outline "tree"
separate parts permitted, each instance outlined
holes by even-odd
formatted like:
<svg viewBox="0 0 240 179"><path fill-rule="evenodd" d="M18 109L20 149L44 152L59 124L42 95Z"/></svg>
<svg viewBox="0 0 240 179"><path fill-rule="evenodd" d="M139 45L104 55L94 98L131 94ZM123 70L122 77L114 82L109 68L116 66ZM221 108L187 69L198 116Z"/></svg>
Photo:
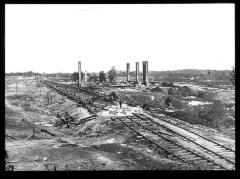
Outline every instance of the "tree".
<svg viewBox="0 0 240 179"><path fill-rule="evenodd" d="M97 82L98 81L98 77L95 73L91 75L88 79L89 82Z"/></svg>
<svg viewBox="0 0 240 179"><path fill-rule="evenodd" d="M113 66L109 72L108 73L108 77L110 83L111 81L111 83L116 81L117 77L117 72L114 66Z"/></svg>
<svg viewBox="0 0 240 179"><path fill-rule="evenodd" d="M217 128L219 127L219 123L222 121L224 116L226 112L223 104L219 101L213 101L213 103L208 105L206 105L202 108L196 110L198 110L198 115L201 120L202 121L204 125L215 128Z"/></svg>
<svg viewBox="0 0 240 179"><path fill-rule="evenodd" d="M47 105L52 104L53 101L55 97L55 93L51 90L46 93L46 97Z"/></svg>
<svg viewBox="0 0 240 179"><path fill-rule="evenodd" d="M79 73L77 72L73 72L75 73L71 74L71 78L75 83L79 81ZM85 76L85 75L82 71L81 73L81 77L82 81L83 79Z"/></svg>
<svg viewBox="0 0 240 179"><path fill-rule="evenodd" d="M102 82L106 81L106 73L105 75L104 71L100 71L99 76L99 81Z"/></svg>
<svg viewBox="0 0 240 179"><path fill-rule="evenodd" d="M76 81L77 82L79 77L79 73L78 72L74 72L71 76L71 78L75 83L76 85Z"/></svg>
<svg viewBox="0 0 240 179"><path fill-rule="evenodd" d="M91 73L86 73L87 81L89 81L90 76L91 78Z"/></svg>
<svg viewBox="0 0 240 179"><path fill-rule="evenodd" d="M85 76L85 73L81 72L81 80L83 80Z"/></svg>
<svg viewBox="0 0 240 179"><path fill-rule="evenodd" d="M232 67L232 71L230 73L230 81L235 87L235 67Z"/></svg>
<svg viewBox="0 0 240 179"><path fill-rule="evenodd" d="M175 88L170 87L168 90L168 94L171 95L176 95L177 91Z"/></svg>

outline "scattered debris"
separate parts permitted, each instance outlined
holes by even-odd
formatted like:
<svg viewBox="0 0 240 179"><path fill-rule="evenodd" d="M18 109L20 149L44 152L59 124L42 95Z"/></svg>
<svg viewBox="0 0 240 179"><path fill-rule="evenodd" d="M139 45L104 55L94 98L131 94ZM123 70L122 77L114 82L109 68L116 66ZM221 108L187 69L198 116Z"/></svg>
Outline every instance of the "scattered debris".
<svg viewBox="0 0 240 179"><path fill-rule="evenodd" d="M14 110L22 112L12 117L13 112L7 113L8 121L11 116L11 125L7 130L11 131L17 130L18 124L15 119L21 119L22 129L16 132L7 132L6 136L16 140L7 140L7 146L12 152L16 166L9 167L5 170L21 170L17 167L21 164L22 170L29 170L30 165L35 169L42 169L41 163L60 161L64 170L76 169L92 170L101 169L117 169L121 168L126 169L129 167L144 169L160 168L162 167L148 166L154 159L163 166L169 165L170 161L174 163L174 160L166 160L165 155L157 155L155 151L148 149L139 136L132 140L133 134L125 129L118 121L110 117L125 116L129 116L136 112L140 113L144 111L154 112L161 111L175 113L178 109L174 104L174 97L177 96L186 102L193 100L190 104L197 100L205 101L206 96L186 85L181 86L171 83L164 82L160 85L156 83L152 83L147 87L141 84L126 83L127 85L118 85L113 86L100 84L79 88L75 85L60 85L55 82L48 80L43 81L50 88L56 88L57 92L50 94L48 88L38 86L36 92L28 92L28 94L21 95L20 85L17 99L6 97L6 104L9 100L15 106ZM21 136L16 133L30 130L25 125L34 116L38 116L35 125L36 129L35 136L31 135L30 137L21 139L24 136L29 136L29 132ZM61 169L57 164L53 163L43 164L48 171L54 171ZM227 138L216 135L217 140L230 145L235 144ZM199 128L206 133L210 133L210 129L200 126L190 126L192 130L200 130ZM28 107L16 102L26 100L31 101L31 110L26 110ZM26 155L32 158L31 164L23 164L30 161L22 160ZM40 138L38 134L47 134L52 137L47 137ZM34 81L28 84L29 90L34 89L33 85ZM136 151L140 151L145 154L135 157ZM127 155L126 152L130 147L134 150ZM227 110L235 110L235 106L229 106ZM120 98L123 102L120 107L118 102ZM122 164L125 158L128 164ZM8 84L8 89L11 90L11 84ZM150 156L146 160L144 155ZM41 90L41 95L39 95L39 87ZM48 94L48 99L43 98ZM167 101L167 95L171 97ZM183 168L180 164L177 168ZM169 135L166 133L162 132L163 135ZM8 96L12 96L11 91ZM220 90L218 95L222 95ZM157 131L161 134L161 129ZM29 138L33 140L24 140ZM23 117L22 113L26 113ZM180 124L186 125L184 122ZM149 164L145 165L146 161ZM141 141L136 143L137 140Z"/></svg>
<svg viewBox="0 0 240 179"><path fill-rule="evenodd" d="M6 134L4 135L7 137L8 137L19 140L23 140L20 138L16 137Z"/></svg>
<svg viewBox="0 0 240 179"><path fill-rule="evenodd" d="M58 166L59 167L57 164L51 163L46 163L48 164L44 164L45 168L49 171L57 171Z"/></svg>
<svg viewBox="0 0 240 179"><path fill-rule="evenodd" d="M90 116L79 120L79 122L74 125L76 126L82 124L91 120L95 119L96 116L97 118L97 114L94 114Z"/></svg>
<svg viewBox="0 0 240 179"><path fill-rule="evenodd" d="M44 157L43 160L44 161L48 160L48 158L46 157Z"/></svg>

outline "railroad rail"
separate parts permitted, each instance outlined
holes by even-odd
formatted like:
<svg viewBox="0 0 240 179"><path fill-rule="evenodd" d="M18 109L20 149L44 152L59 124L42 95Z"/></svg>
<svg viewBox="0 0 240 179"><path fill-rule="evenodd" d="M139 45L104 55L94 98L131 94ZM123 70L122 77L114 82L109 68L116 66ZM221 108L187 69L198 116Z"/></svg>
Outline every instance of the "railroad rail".
<svg viewBox="0 0 240 179"><path fill-rule="evenodd" d="M234 150L207 138L197 133L187 129L187 126L175 124L152 112L146 112L145 114L139 113L133 113L133 116L120 117L116 117L122 124L126 126L132 131L149 143L159 149L167 152L169 156L188 164L195 166L204 166L204 168L217 169L231 170L235 169L235 161L231 160L234 158L235 160L235 150ZM41 81L47 86L55 90L61 94L66 96L70 99L80 104L84 104L88 110L88 106L84 100L82 94L86 94L88 98L96 100L98 99L103 100L107 100L106 95L100 95L97 91L84 89L85 88L79 88L75 86L60 84L52 81L46 80ZM200 138L203 142L197 142ZM176 127L182 130L176 130L175 131ZM211 144L208 147L205 143ZM192 135L186 135L186 132ZM195 135L195 138L191 137ZM151 134L150 136L147 134Z"/></svg>
<svg viewBox="0 0 240 179"><path fill-rule="evenodd" d="M201 138L203 138L203 139L213 143L220 147L225 149L227 150L235 153L235 150L232 149L223 145L223 144L218 143L212 140L197 133L190 130L186 127L183 127L182 125L176 125L178 126L178 127L191 133ZM159 115L152 112L146 112L148 111L144 112L154 117L164 121L164 122L174 125L175 125L177 124L171 123L173 122L168 121L161 116L159 116Z"/></svg>
<svg viewBox="0 0 240 179"><path fill-rule="evenodd" d="M88 87L79 87L71 85L63 84L48 80L45 80L41 82L45 83L43 84L56 88L61 89L61 91L64 91L71 94L73 96L80 98L79 93L82 94L86 95L94 101L98 100L102 100L108 102L112 102L116 100L117 100L118 97L107 94L104 94L100 92L95 89L92 89Z"/></svg>
<svg viewBox="0 0 240 179"><path fill-rule="evenodd" d="M60 94L67 97L69 99L73 101L79 103L77 104L83 105L83 107L87 108L90 113L94 113L99 110L99 107L95 106L94 104L90 104L91 102L91 96L89 95L83 95L69 89L68 86L63 85L52 81L44 80L42 81L40 81L48 87L56 91Z"/></svg>
<svg viewBox="0 0 240 179"><path fill-rule="evenodd" d="M80 105L85 108L89 111L89 113L93 114L103 109L104 109L105 105L101 102L104 101L116 105L113 103L116 99L117 100L116 96L112 96L112 94L109 95L100 93L96 90L91 89L82 87L80 88L76 86L68 85L59 83L49 80L42 80L39 82L41 82L48 87L56 91L60 94L67 97L69 99L73 101L78 103L78 105Z"/></svg>
<svg viewBox="0 0 240 179"><path fill-rule="evenodd" d="M168 131L169 131L175 135L181 137L186 140L190 142L191 142L196 145L202 149L206 152L209 153L215 157L217 157L223 159L228 162L234 165L235 165L235 161L233 161L229 158L228 158L229 154L235 157L235 151L226 147L226 148L221 147L224 145L219 144L214 141L202 136L198 135L196 136L203 139L213 144L213 145L218 144L217 146L219 147L218 149L214 151L213 148L210 149L205 146L201 144L200 144L190 137L186 135L184 135L179 132L177 132L171 129L171 128L159 123L158 123L152 119L142 114L132 113L136 116L141 120L148 122L153 123L159 127L167 130ZM194 135L195 135L195 133L191 131L190 133ZM178 124L177 127L179 127ZM188 132L190 131L188 130L187 130ZM224 155L227 154L228 154L228 155ZM222 152L219 152L220 151Z"/></svg>
<svg viewBox="0 0 240 179"><path fill-rule="evenodd" d="M191 139L178 133L170 130L166 127L163 127L158 125L149 119L141 117L141 114L134 113L134 116L116 117L119 121L133 131L140 137L140 136L144 139L158 148L168 153L170 156L183 162L195 166L203 166L207 168L221 170L231 170L235 167L234 162L215 152L205 148L199 144L197 146L203 148L204 152L208 151L208 156L204 155L200 152L188 147L188 148L184 145L176 141L176 137L180 137L184 138L185 142L192 143L196 145ZM150 136L146 136L146 131L152 135ZM209 156L210 153L213 156Z"/></svg>

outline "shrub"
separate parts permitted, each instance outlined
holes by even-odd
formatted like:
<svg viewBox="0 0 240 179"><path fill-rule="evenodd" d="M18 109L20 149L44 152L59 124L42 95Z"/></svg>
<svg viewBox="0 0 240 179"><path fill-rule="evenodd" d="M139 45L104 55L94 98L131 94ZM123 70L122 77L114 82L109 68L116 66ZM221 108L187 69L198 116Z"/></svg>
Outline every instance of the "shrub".
<svg viewBox="0 0 240 179"><path fill-rule="evenodd" d="M222 125L226 125L224 126L230 125L228 126L233 125L234 121L232 121L228 119L227 120L224 118L225 112L224 107L222 103L218 101L213 101L213 103L209 105L201 106L195 106L184 111L177 111L173 113L166 114L170 116L188 122L192 124L197 124L213 128L218 129Z"/></svg>
<svg viewBox="0 0 240 179"><path fill-rule="evenodd" d="M202 120L206 122L206 126L213 127L213 128L217 128L219 127L219 123L222 121L223 117L225 114L225 110L223 104L219 101L214 101L212 104L204 106L199 112L199 116Z"/></svg>
<svg viewBox="0 0 240 179"><path fill-rule="evenodd" d="M234 120L227 117L228 118L226 118L223 120L219 122L219 124L225 127L227 127L227 128L235 125L235 121Z"/></svg>
<svg viewBox="0 0 240 179"><path fill-rule="evenodd" d="M205 92L204 97L206 99L210 101L212 101L216 98L216 94L212 92Z"/></svg>
<svg viewBox="0 0 240 179"><path fill-rule="evenodd" d="M170 81L169 86L173 86L173 83L171 82Z"/></svg>
<svg viewBox="0 0 240 179"><path fill-rule="evenodd" d="M171 95L176 95L177 94L177 90L174 88L169 88L168 90L168 94Z"/></svg>
<svg viewBox="0 0 240 179"><path fill-rule="evenodd" d="M158 87L156 87L151 89L150 88L151 92L159 92L164 93L165 92L162 88Z"/></svg>
<svg viewBox="0 0 240 179"><path fill-rule="evenodd" d="M198 98L204 98L204 93L200 92L198 94Z"/></svg>
<svg viewBox="0 0 240 179"><path fill-rule="evenodd" d="M167 86L167 82L162 82L161 85L163 86Z"/></svg>
<svg viewBox="0 0 240 179"><path fill-rule="evenodd" d="M182 86L184 87L179 87L179 91L180 90L182 95L185 96L194 96L195 95L194 91L190 88L186 86Z"/></svg>
<svg viewBox="0 0 240 179"><path fill-rule="evenodd" d="M198 116L197 122L195 118L195 123L196 121L198 125L199 124L213 128L217 128L217 130L220 126L220 124L224 118L225 112L224 105L219 101L213 101L213 103L208 105L202 106L196 106L191 109L190 112L195 112L199 115Z"/></svg>
<svg viewBox="0 0 240 179"><path fill-rule="evenodd" d="M134 106L142 106L143 104L147 104L151 107L161 106L165 104L165 97L162 97L165 95L159 95L161 94L155 95L153 94L149 95L148 93L142 92L119 92L118 95L124 102L125 103L130 104ZM154 96L154 100L152 100L152 96Z"/></svg>
<svg viewBox="0 0 240 179"><path fill-rule="evenodd" d="M171 82L169 83L164 81L164 82L161 83L162 86L169 87L174 87L175 85Z"/></svg>
<svg viewBox="0 0 240 179"><path fill-rule="evenodd" d="M165 101L165 104L168 106L170 106L171 101L169 97L167 97Z"/></svg>
<svg viewBox="0 0 240 179"><path fill-rule="evenodd" d="M186 103L185 105L181 100L176 97L169 95L165 100L165 104L169 106L170 104L171 103L173 107L177 108L178 109L182 109L186 107Z"/></svg>
<svg viewBox="0 0 240 179"><path fill-rule="evenodd" d="M198 113L196 111L190 110L192 111L177 111L173 113L169 113L166 115L168 115L175 118L180 119L180 120L188 122L192 124L202 124L200 118L199 120Z"/></svg>
<svg viewBox="0 0 240 179"><path fill-rule="evenodd" d="M229 79L233 86L235 86L235 67L232 67L232 71L230 73L230 79Z"/></svg>
<svg viewBox="0 0 240 179"><path fill-rule="evenodd" d="M109 96L112 96L113 100L115 100L119 99L118 94L117 96L116 91L115 93L114 91L110 93Z"/></svg>

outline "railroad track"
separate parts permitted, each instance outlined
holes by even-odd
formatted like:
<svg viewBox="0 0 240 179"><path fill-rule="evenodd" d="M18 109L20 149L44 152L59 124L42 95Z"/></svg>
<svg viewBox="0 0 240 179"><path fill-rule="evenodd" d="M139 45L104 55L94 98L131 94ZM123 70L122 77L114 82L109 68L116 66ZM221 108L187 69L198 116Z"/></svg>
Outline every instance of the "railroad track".
<svg viewBox="0 0 240 179"><path fill-rule="evenodd" d="M65 96L69 99L73 101L79 103L77 104L83 105L84 108L87 108L90 113L95 113L98 109L98 107L91 104L91 106L90 107L89 101L85 100L87 99L91 99L91 96L87 95L84 95L84 96L80 94L75 91L72 91L67 88L68 87L51 81L46 80L42 81L40 81L48 87L56 91L61 95Z"/></svg>
<svg viewBox="0 0 240 179"><path fill-rule="evenodd" d="M88 92L87 91L87 90L79 88L75 86L68 85L56 83L57 82L46 80L45 80L40 81L48 87L56 91L60 94L75 102L76 102L81 105L85 108L91 113L93 114L104 108L105 106L102 102L101 100L106 100L106 98L105 97L101 98L103 96L98 96L98 94L96 91L95 95L92 91ZM94 104L93 102L94 100Z"/></svg>
<svg viewBox="0 0 240 179"><path fill-rule="evenodd" d="M149 143L159 149L166 152L169 156L188 164L196 166L200 166L207 169L226 170L231 170L235 169L235 161L233 161L233 157L235 160L235 151L225 146L198 134L180 125L175 124L161 117L156 114L148 112L147 114L133 113L133 116L119 117L116 118L124 125L133 131L140 137L145 141ZM93 92L87 92L78 88L74 86L65 85L50 81L45 81L42 82L49 87L55 90L61 94L66 96L72 100L77 101L82 98L76 93L82 92L92 96ZM152 135L147 135L147 133ZM201 139L201 142L198 140Z"/></svg>
<svg viewBox="0 0 240 179"><path fill-rule="evenodd" d="M221 147L226 149L227 150L231 150L229 151L235 152L235 150L223 145L223 144L218 143L214 141L203 136L202 135L192 131L192 130L189 129L189 127L185 126L182 124L178 124L174 123L171 119L172 122L169 121L171 120L166 120L165 117L161 116L158 115L158 113L145 111L145 113L146 113L154 117L164 121L168 123L173 125L177 125L178 127L183 129L202 138L204 138L204 139L209 141Z"/></svg>
<svg viewBox="0 0 240 179"><path fill-rule="evenodd" d="M78 95L77 90L72 90L70 89L75 89L68 86L61 84L55 83L57 82L47 81L46 80L41 82L43 83L47 86L55 90L61 94L68 97L70 99L75 101L80 100L82 100L84 98L92 98L88 95L83 97L84 96L79 94Z"/></svg>
<svg viewBox="0 0 240 179"><path fill-rule="evenodd" d="M135 114L132 116L120 117L116 117L122 124L126 126L137 134L138 138L141 138L149 143L150 145L167 153L169 157L179 160L190 165L197 166L201 168L219 170L233 170L235 167L234 162L216 152L209 149L204 148L204 146L195 143L191 139L172 130L170 128L161 126L154 122L149 118L142 114L133 113ZM190 143L192 147L186 147L188 146L183 144L188 144ZM201 149L202 153L198 150L193 150L193 148ZM178 141L184 141L182 143Z"/></svg>
<svg viewBox="0 0 240 179"><path fill-rule="evenodd" d="M96 90L85 88L84 87L80 88L79 87L70 85L62 84L53 81L47 80L41 81L46 85L59 90L64 93L71 94L69 95L75 97L80 98L84 96L86 96L92 100L97 101L95 100L100 100L112 103L112 101L117 100L115 99L109 99L109 96L107 94L103 94Z"/></svg>
<svg viewBox="0 0 240 179"><path fill-rule="evenodd" d="M71 90L73 92L78 93L80 92L90 96L98 96L101 94L98 91L90 89L82 88L84 87L80 88L79 87L74 85L75 86L71 85L63 84L52 81L47 80L47 82L55 86L57 86L63 89L68 91Z"/></svg>
<svg viewBox="0 0 240 179"><path fill-rule="evenodd" d="M203 135L196 133L189 129L189 127L171 122L169 121L171 120L167 120L162 116L160 116L156 114L148 112L145 112L148 114L162 121L164 121L165 124L169 124L175 126L176 126L181 129L181 130L186 131L192 135L202 139L202 140L207 141L207 142L212 144L212 146L217 147L219 152L221 153L221 156L218 157L227 158L232 155L234 159L235 157L235 150L232 149L222 144L218 143L215 141L203 136ZM153 118L147 116L142 114L136 114L136 113L133 115L138 115L138 117L146 120L150 120L151 121L159 126L166 128L168 128L162 124L158 123L157 122L153 120ZM180 136L184 137L188 140L192 140L193 143L194 141L194 140L189 138L189 137L182 135L180 133L174 132ZM235 162L230 159L225 159L227 160L231 160L228 162L235 164ZM206 150L208 150L207 147ZM202 147L204 148L203 145ZM216 155L218 155L217 153Z"/></svg>

